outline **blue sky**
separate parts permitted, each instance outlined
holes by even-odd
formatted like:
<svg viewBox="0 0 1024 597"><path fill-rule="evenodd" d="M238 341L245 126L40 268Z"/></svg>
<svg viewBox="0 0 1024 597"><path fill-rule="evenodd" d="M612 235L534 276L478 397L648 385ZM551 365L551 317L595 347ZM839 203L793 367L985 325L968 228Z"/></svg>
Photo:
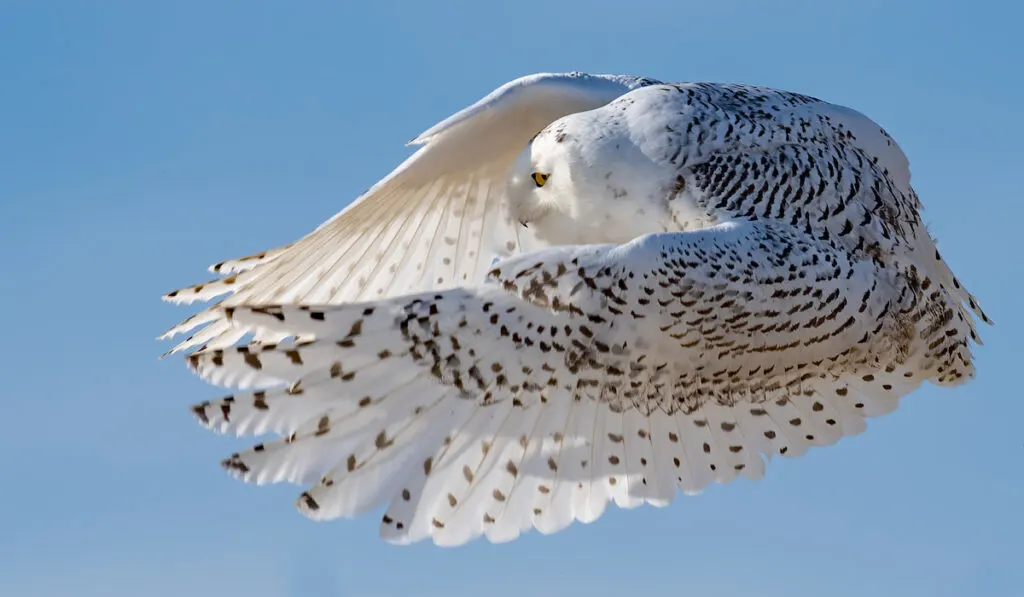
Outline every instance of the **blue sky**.
<svg viewBox="0 0 1024 597"><path fill-rule="evenodd" d="M0 2L0 309L5 340L0 356L4 387L0 413L0 594L7 596L122 596L627 595L644 592L693 596L1020 595L1024 584L1024 401L1020 381L1023 279L1017 246L1024 207L1021 184L1024 91L1021 5L1004 2L795 0L492 2L12 2ZM796 90L860 109L889 129L911 158L913 179L944 254L998 324L982 330L977 381L953 391L924 388L893 415L871 422L867 433L794 460L773 460L765 480L712 488L699 498L679 498L669 509L612 510L596 523L546 537L533 533L501 547L478 542L457 550L391 547L377 540L377 517L315 525L292 510L296 487L253 488L227 478L216 464L240 443L203 431L185 407L218 392L191 377L179 360L156 360L166 347L152 338L190 312L159 302L160 293L204 278L206 264L292 241L334 213L409 154L403 142L507 80L533 71L626 72L674 81L743 81Z"/></svg>

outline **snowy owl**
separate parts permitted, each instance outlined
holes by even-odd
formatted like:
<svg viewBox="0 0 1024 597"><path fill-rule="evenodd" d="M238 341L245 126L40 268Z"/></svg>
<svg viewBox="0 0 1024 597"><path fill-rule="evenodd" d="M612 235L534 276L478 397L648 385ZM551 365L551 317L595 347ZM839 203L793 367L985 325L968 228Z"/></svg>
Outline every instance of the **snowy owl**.
<svg viewBox="0 0 1024 597"><path fill-rule="evenodd" d="M537 74L512 81L415 138L418 151L340 213L295 243L210 267L221 278L169 293L165 299L185 303L228 295L165 334L193 333L174 349L204 381L235 388L236 394L192 407L201 424L224 433L279 435L223 461L225 469L246 482L303 484L296 507L313 520L352 517L380 507L382 538L401 545L429 538L438 545L459 545L482 535L492 542L510 541L533 527L546 534L599 518L608 506L667 505L679 491L690 494L737 477L761 478L772 455L794 457L864 430L866 418L885 414L924 382L953 387L974 377L975 318L991 323L941 257L923 224L906 157L887 131L856 111L800 94L740 84L667 84L637 76Z"/></svg>

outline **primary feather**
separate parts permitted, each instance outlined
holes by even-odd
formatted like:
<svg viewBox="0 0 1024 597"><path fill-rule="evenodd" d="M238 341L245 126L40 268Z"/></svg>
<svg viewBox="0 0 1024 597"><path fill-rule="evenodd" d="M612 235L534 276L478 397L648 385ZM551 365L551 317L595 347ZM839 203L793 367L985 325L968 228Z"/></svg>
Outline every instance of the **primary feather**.
<svg viewBox="0 0 1024 597"><path fill-rule="evenodd" d="M206 381L249 390L192 408L209 428L241 434L273 432L282 437L230 456L223 465L244 481L304 483L298 509L315 520L354 516L385 506L380 534L391 542L457 545L482 535L495 542L512 540L531 527L547 533L599 518L608 506L668 505L678 490L691 494L741 476L759 479L772 455L794 457L864 431L867 418L886 414L925 381L951 387L974 377L975 318L989 320L940 257L922 223L905 156L886 131L859 113L798 94L742 85L666 84L632 78L543 75L511 83L418 137L426 148L336 218L293 246L213 266L230 277L176 294L177 299L203 299L235 292L175 330L206 326L182 345L190 367ZM524 253L516 244L497 265L482 243L514 237L516 221L526 224L542 248Z"/></svg>
<svg viewBox="0 0 1024 597"><path fill-rule="evenodd" d="M506 209L505 182L509 169L523 146L549 123L567 114L599 107L634 88L654 83L650 80L620 75L557 74L545 73L524 77L507 83L479 101L429 129L409 143L423 147L331 219L297 242L257 254L216 264L209 268L225 277L165 293L164 300L184 304L228 295L218 306L266 302L337 303L399 295L413 291L479 283L495 257L511 255L520 248L521 235ZM239 340L215 307L166 331L162 340L203 327L170 350L171 354L198 347L227 347Z"/></svg>

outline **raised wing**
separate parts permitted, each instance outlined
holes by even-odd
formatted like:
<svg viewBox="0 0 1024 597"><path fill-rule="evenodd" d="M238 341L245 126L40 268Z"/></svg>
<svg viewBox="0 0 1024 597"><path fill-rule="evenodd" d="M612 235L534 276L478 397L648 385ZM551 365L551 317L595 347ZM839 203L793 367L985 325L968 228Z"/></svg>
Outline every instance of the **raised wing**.
<svg viewBox="0 0 1024 597"><path fill-rule="evenodd" d="M519 248L517 228L506 216L504 192L506 171L530 138L551 122L566 114L597 108L632 88L652 82L628 76L572 74L535 74L511 82L420 135L412 143L423 146L396 169L326 223L293 244L244 258L218 263L210 269L227 277L167 293L165 300L186 303L232 294L220 303L224 306L253 302L302 303L332 303L388 297L419 290L448 288L480 281L495 257L511 254ZM247 331L229 325L216 309L206 309L165 333L164 339L206 325L171 351L175 352L198 346L227 347L242 338Z"/></svg>
<svg viewBox="0 0 1024 597"><path fill-rule="evenodd" d="M266 387L193 408L204 425L226 432L255 433L273 431L285 437L228 457L223 466L242 479L260 483L288 481L313 485L297 500L300 511L315 519L355 516L389 502L380 533L389 541L405 543L426 539L451 546L484 534L492 541L508 541L532 527L548 533L601 516L610 500L623 507L667 504L679 490L692 493L742 475L759 479L771 454L794 456L864 430L864 419L896 409L898 398L928 379L955 369L970 377L969 325L894 290L888 274L869 261L853 261L836 243L779 223L743 222L693 232L651 235L622 246L558 247L509 259L493 272L492 284L336 306L241 306L223 311L234 325L316 340L201 352L188 357L191 367L209 382Z"/></svg>

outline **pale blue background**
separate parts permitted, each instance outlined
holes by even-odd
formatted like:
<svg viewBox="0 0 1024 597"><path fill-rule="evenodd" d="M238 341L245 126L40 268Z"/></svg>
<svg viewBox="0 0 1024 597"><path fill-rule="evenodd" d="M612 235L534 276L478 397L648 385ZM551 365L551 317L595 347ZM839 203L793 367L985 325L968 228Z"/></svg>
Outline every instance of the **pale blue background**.
<svg viewBox="0 0 1024 597"><path fill-rule="evenodd" d="M1020 223L1024 215L1022 10L1020 3L934 0L785 1L359 2L18 2L0 0L0 370L0 595L193 596L216 595L480 595L911 596L1024 595L1024 396L1022 391ZM745 81L796 90L859 108L889 129L911 157L914 180L944 254L996 321L978 352L979 379L953 392L927 388L912 396L897 414L872 422L868 433L797 460L773 461L766 480L713 488L700 498L680 498L667 510L612 511L598 522L546 538L534 533L503 547L477 542L459 550L391 547L377 540L377 516L318 526L292 510L295 487L255 488L230 480L216 464L239 444L201 430L185 407L218 392L192 378L178 359L159 361L155 335L192 311L160 303L161 292L204 279L206 264L291 241L331 215L407 155L404 141L509 79L532 72L576 70L641 74L666 80Z"/></svg>

